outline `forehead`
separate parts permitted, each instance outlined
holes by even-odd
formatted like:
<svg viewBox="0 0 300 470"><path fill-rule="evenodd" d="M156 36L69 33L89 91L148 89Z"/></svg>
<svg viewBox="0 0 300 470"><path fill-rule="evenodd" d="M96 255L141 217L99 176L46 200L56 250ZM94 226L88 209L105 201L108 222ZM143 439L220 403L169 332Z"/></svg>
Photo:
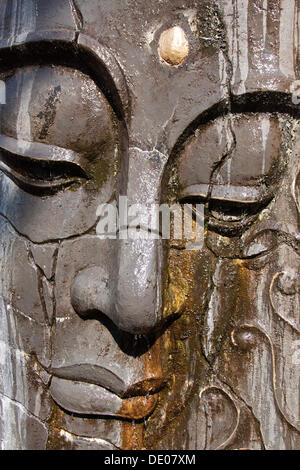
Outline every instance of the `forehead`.
<svg viewBox="0 0 300 470"><path fill-rule="evenodd" d="M238 95L262 90L287 91L294 74L293 70L283 79L281 70L286 62L279 50L278 39L285 26L286 16L281 15L280 9L268 3L265 23L261 22L262 11L257 2L240 2L235 6L230 2L220 2L216 0L126 0L80 0L65 2L58 0L17 2L10 0L3 0L3 8L0 12L0 47L52 38L74 43L83 36L93 38L105 47L119 63L127 85L130 98L128 127L130 142L133 146L146 150L155 148L167 154L173 147L181 135L204 111L211 110L232 92ZM182 28L188 43L188 55L182 64L173 67L161 60L158 52L159 40L162 34L174 26ZM261 42L262 37L271 41L268 50L268 58L275 66L266 73L260 74L266 64ZM295 50L294 35L288 31L285 46L291 51ZM240 21L233 25L232 18L236 13Z"/></svg>
<svg viewBox="0 0 300 470"><path fill-rule="evenodd" d="M213 1L210 5L203 2L189 0L155 1L134 0L101 2L93 0L88 2L84 1L76 1L82 15L84 30L98 39L109 49L119 62L126 79L131 100L131 112L130 137L133 144L143 149L152 148L156 146L167 145L167 151L171 148L185 128L203 111L221 100L224 95L224 70L225 64L223 55L219 48L211 45L203 46L199 37L199 18L206 19L209 15L214 16ZM181 26L186 36L189 47L189 53L182 65L171 66L161 60L158 53L159 40L162 33L173 26ZM215 24L216 30L219 24Z"/></svg>
<svg viewBox="0 0 300 470"><path fill-rule="evenodd" d="M104 1L94 0L87 2L84 0L79 0L76 3L82 15L84 27L88 29L90 33L97 37L103 42L109 41L112 47L117 50L121 48L121 52L130 45L140 47L152 40L161 26L171 26L174 24L183 25L187 23L195 30L200 17L205 13L203 7L205 7L207 17L208 12L207 9L209 3L214 9L214 2L207 2L194 0L160 0L162 1L152 0L146 2L143 0L120 0Z"/></svg>

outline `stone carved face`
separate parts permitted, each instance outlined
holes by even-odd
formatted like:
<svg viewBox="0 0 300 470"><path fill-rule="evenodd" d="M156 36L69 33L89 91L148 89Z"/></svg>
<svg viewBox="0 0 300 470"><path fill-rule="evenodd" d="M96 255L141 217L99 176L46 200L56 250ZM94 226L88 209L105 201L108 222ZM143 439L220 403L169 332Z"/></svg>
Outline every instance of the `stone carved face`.
<svg viewBox="0 0 300 470"><path fill-rule="evenodd" d="M105 240L96 235L97 211L100 204L116 201L120 188L119 175L126 167L127 150L124 141L124 131L107 99L91 78L75 69L57 66L32 66L19 69L6 79L7 101L2 114L1 140L2 158L2 190L3 238L10 241L9 251L3 253L4 262L15 267L8 282L5 307L17 323L16 328L21 337L19 346L35 356L33 362L40 378L48 387L52 398L66 411L80 415L121 417L132 420L145 418L153 409L157 400L155 393L161 386L162 378L152 336L141 338L136 335L149 330L147 315L150 315L150 332L157 324L151 317L155 315L155 294L146 291L156 289L156 271L152 253L156 248L153 243ZM135 286L131 270L140 269ZM149 290L149 269L154 280ZM149 265L145 267L144 256Z"/></svg>
<svg viewBox="0 0 300 470"><path fill-rule="evenodd" d="M295 447L299 441L298 384L299 366L292 361L299 335L299 156L299 133L295 115L277 93L257 105L257 94L227 105L226 65L222 44L202 43L204 19L212 14L219 32L215 10L195 2L177 2L149 8L139 3L135 16L117 3L103 11L99 1L76 3L91 35L101 29L103 41L120 63L129 89L130 107L114 94L119 84L108 85L106 75L95 80L88 69L66 60L64 48L59 51L64 60L24 60L23 66L3 71L7 94L7 104L1 107L1 202L1 375L2 428L8 430L1 438L7 447L44 448L232 448ZM129 203L170 202L202 203L205 207L205 241L201 250L191 250L180 240L103 240L96 232L99 204L118 202L119 195L127 195ZM189 54L184 63L174 67L160 60L157 50L160 33L179 23L189 41ZM124 22L127 32L118 30ZM262 403L269 402L268 414Z"/></svg>

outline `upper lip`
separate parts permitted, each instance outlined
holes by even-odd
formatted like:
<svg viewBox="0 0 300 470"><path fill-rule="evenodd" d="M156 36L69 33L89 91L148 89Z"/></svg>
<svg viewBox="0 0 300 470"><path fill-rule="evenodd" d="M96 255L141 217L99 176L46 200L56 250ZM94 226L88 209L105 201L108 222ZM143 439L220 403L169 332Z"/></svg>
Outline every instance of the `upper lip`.
<svg viewBox="0 0 300 470"><path fill-rule="evenodd" d="M49 371L52 375L60 378L83 382L84 383L97 385L103 387L119 396L121 398L129 398L139 396L146 396L154 394L161 390L163 383L163 378L155 375L133 382L128 381L127 383L115 373L108 369L99 365L84 363L75 364L53 368Z"/></svg>

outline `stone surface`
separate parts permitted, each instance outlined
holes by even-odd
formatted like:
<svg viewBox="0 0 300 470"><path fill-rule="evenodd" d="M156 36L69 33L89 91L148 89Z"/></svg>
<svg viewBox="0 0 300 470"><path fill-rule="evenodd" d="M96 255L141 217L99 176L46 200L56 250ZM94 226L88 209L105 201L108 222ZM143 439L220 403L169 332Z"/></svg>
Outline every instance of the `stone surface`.
<svg viewBox="0 0 300 470"><path fill-rule="evenodd" d="M5 449L300 449L299 396L300 339L299 272L300 147L298 90L299 71L298 4L297 0L251 1L172 0L163 2L136 0L62 0L0 0L0 78L6 84L6 104L0 105L0 448ZM195 247L183 240L163 240L157 229L156 239L124 239L125 230L135 228L134 214L123 224L117 236L106 239L102 204L112 203L117 210L125 200L119 197L128 197L127 204L201 204L204 216L204 243ZM147 233L147 210L142 219L141 232Z"/></svg>

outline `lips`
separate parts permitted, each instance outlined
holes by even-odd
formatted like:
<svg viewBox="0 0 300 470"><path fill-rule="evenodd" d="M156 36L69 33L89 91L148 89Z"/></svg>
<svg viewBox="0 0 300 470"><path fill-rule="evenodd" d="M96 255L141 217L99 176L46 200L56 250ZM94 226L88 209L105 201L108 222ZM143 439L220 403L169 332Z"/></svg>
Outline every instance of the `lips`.
<svg viewBox="0 0 300 470"><path fill-rule="evenodd" d="M55 402L63 408L74 413L88 415L102 415L133 419L141 419L153 412L157 402L157 392L162 388L162 378L156 377L147 378L138 382L125 384L123 380L110 371L100 366L85 364L80 364L54 369L50 372L53 374L50 387L50 392Z"/></svg>

